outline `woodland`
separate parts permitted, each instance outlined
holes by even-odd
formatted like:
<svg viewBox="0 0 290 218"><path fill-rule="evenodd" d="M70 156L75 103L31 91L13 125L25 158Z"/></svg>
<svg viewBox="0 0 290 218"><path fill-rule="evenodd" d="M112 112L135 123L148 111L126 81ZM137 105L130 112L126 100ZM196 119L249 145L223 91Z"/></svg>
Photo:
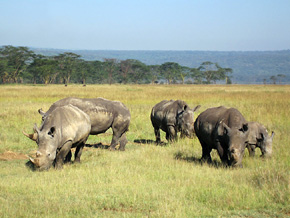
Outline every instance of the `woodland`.
<svg viewBox="0 0 290 218"><path fill-rule="evenodd" d="M286 51L276 52L217 52L171 51L77 51L45 49L33 49L21 46L17 47L7 45L0 47L0 84L13 83L40 84L65 84L74 83L86 85L87 84L147 84L151 83L166 84L210 84L255 83L260 84L264 83L281 84L287 84L289 81L289 68L290 52Z"/></svg>

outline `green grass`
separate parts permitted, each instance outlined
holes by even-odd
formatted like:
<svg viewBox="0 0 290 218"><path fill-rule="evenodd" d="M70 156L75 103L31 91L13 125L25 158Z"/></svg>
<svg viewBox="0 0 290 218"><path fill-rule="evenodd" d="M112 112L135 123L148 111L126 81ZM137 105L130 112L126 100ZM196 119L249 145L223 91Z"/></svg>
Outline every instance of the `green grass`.
<svg viewBox="0 0 290 218"><path fill-rule="evenodd" d="M290 119L289 115L290 101L290 86L260 86L236 85L228 86L210 85L206 86L198 85L153 86L149 85L90 85L83 87L77 85L63 86L20 86L0 86L0 154L6 151L31 155L37 149L36 144L22 135L22 129L31 133L34 123L40 124L41 118L37 111L40 107L46 111L53 102L67 96L86 97L102 97L123 102L130 109L132 118L125 152L112 152L106 149L85 148L79 164L66 165L62 171L51 169L46 172L32 172L25 164L27 160L0 161L0 217L165 217L290 217L290 149L289 145ZM230 169L223 167L216 152L212 152L213 165L200 164L201 147L197 139L187 139L157 147L154 143L142 144L140 140L155 140L150 120L150 111L155 104L164 99L183 99L192 107L198 104L202 105L197 114L209 107L223 105L238 108L247 120L262 122L270 131L275 130L272 159L260 159L258 150L255 158L250 158L246 152L242 169ZM109 144L111 139L111 130L106 133L96 136L90 136L87 142ZM161 139L166 142L164 132Z"/></svg>

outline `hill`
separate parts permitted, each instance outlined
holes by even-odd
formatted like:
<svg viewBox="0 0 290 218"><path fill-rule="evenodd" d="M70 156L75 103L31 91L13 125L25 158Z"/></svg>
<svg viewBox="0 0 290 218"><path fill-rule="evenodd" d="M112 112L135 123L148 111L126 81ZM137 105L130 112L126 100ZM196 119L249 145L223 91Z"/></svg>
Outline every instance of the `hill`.
<svg viewBox="0 0 290 218"><path fill-rule="evenodd" d="M217 62L223 67L228 67L233 69L232 79L233 83L250 84L261 84L265 81L268 83L272 83L271 76L276 76L283 73L286 77L281 81L277 80L278 83L286 84L290 84L290 50L274 51L145 51L93 50L72 50L50 49L30 48L36 53L46 55L54 55L65 52L72 52L81 55L84 60L102 60L105 58L115 58L120 60L133 59L139 60L146 64L161 64L167 62L176 62L184 66L193 67L198 68L202 62L206 61Z"/></svg>

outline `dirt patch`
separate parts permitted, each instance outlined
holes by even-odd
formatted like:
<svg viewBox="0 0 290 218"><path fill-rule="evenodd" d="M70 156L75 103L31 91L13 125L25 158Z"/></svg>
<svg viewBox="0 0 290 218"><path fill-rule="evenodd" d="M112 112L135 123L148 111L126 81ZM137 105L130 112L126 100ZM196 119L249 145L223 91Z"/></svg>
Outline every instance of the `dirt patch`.
<svg viewBox="0 0 290 218"><path fill-rule="evenodd" d="M24 154L20 153L16 153L11 151L7 151L3 153L0 153L0 161L5 161L20 160L27 160L28 158L28 156Z"/></svg>

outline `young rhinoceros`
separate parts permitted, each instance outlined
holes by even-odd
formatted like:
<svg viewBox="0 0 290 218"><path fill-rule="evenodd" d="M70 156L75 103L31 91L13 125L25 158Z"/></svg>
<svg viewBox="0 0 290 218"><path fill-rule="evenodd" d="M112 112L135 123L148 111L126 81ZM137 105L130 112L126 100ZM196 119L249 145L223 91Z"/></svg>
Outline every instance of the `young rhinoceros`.
<svg viewBox="0 0 290 218"><path fill-rule="evenodd" d="M62 168L64 162L66 157L71 155L71 148L76 147L75 156L75 162L80 162L80 157L82 153L82 150L89 135L91 129L91 125L89 116L81 110L74 106L70 105L65 105L67 106L58 107L51 113L46 117L41 126L39 130L35 123L34 130L36 134L30 134L32 135L24 134L33 140L35 140L38 145L38 150L34 159L30 158L36 169L40 171L49 169L53 164L58 169Z"/></svg>
<svg viewBox="0 0 290 218"><path fill-rule="evenodd" d="M261 124L257 122L249 122L248 124L249 130L249 134L248 139L247 148L251 157L255 156L255 151L256 147L260 148L262 155L260 156L267 157L271 157L272 153L272 143L274 135L274 134L273 130L271 136L269 135L267 129Z"/></svg>
<svg viewBox="0 0 290 218"><path fill-rule="evenodd" d="M152 108L151 115L151 121L154 128L156 139L157 144L161 142L160 135L160 128L166 133L166 138L169 142L177 139L177 133L181 131L181 137L187 136L191 138L194 134L194 112L199 109L200 105L199 105L192 109L191 110L185 101L179 100L173 101L175 100L163 100L157 104Z"/></svg>

